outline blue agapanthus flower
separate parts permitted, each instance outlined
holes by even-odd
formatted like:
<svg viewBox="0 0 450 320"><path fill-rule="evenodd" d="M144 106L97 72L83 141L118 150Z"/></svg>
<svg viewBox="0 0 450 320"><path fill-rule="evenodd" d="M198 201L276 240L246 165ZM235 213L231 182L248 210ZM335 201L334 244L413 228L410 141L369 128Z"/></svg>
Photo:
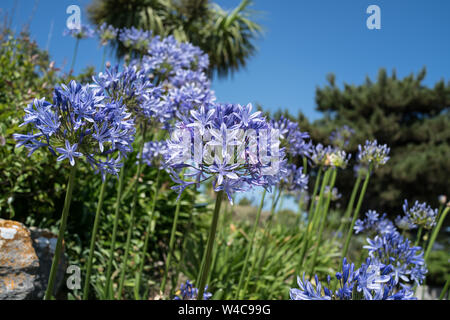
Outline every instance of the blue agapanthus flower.
<svg viewBox="0 0 450 320"><path fill-rule="evenodd" d="M89 25L81 24L81 28L69 28L64 30L63 34L64 36L69 35L77 39L81 39L92 38L95 36L95 30L91 27Z"/></svg>
<svg viewBox="0 0 450 320"><path fill-rule="evenodd" d="M313 165L316 166L329 166L330 164L329 155L333 152L333 148L330 146L325 147L321 144L319 143L313 147L311 155L311 160Z"/></svg>
<svg viewBox="0 0 450 320"><path fill-rule="evenodd" d="M105 22L100 25L100 26L98 30L98 33L100 37L100 41L102 46L104 46L108 44L108 43L116 38L119 31L118 29L113 27L114 26L109 25Z"/></svg>
<svg viewBox="0 0 450 320"><path fill-rule="evenodd" d="M271 126L275 129L279 130L280 135L281 145L286 151L287 155L294 157L298 156L303 157L309 157L312 151L312 144L309 139L310 137L309 133L300 131L298 123L292 121L282 116L281 116L279 120L271 120Z"/></svg>
<svg viewBox="0 0 450 320"><path fill-rule="evenodd" d="M360 163L366 165L373 164L374 167L377 167L386 163L390 158L388 155L390 151L386 144L382 145L378 145L377 140L372 141L366 141L364 146L359 145L358 148L359 151L358 155L358 159Z"/></svg>
<svg viewBox="0 0 450 320"><path fill-rule="evenodd" d="M349 143L351 137L355 132L352 128L347 125L345 125L331 132L331 133L329 138L331 142L335 147L342 148L346 147Z"/></svg>
<svg viewBox="0 0 450 320"><path fill-rule="evenodd" d="M330 192L330 186L326 186L324 190L324 197L326 198L330 197L331 202L332 201L336 201L339 200L342 196L341 192L340 194L337 188L335 187L332 188Z"/></svg>
<svg viewBox="0 0 450 320"><path fill-rule="evenodd" d="M55 88L53 96L53 104L41 99L36 99L25 108L24 122L20 125L31 125L32 131L28 134L14 134L14 138L18 141L16 147L24 146L30 150L29 155L44 146L53 154L58 156L57 161L68 160L72 166L81 158L85 158L90 165L97 171L101 172L103 179L106 173L117 174L122 164L121 160L131 151L135 132L134 123L122 100L114 100L104 96L101 91L92 89L87 85L83 86L72 80L67 87L64 83L59 87Z"/></svg>
<svg viewBox="0 0 450 320"><path fill-rule="evenodd" d="M148 48L149 45L152 38L152 32L139 29L133 27L130 28L124 28L119 31L119 39L126 48L130 48L140 52L145 52Z"/></svg>
<svg viewBox="0 0 450 320"><path fill-rule="evenodd" d="M155 166L159 168L163 159L163 155L167 152L167 145L166 141L149 141L144 144L142 155L144 161L147 165L151 166Z"/></svg>
<svg viewBox="0 0 450 320"><path fill-rule="evenodd" d="M422 227L426 229L431 229L436 223L436 219L438 214L438 210L433 208L425 203L419 203L417 200L411 208L408 208L408 203L406 199L404 201L403 210L410 223L417 226Z"/></svg>
<svg viewBox="0 0 450 320"><path fill-rule="evenodd" d="M303 167L298 167L293 164L286 164L285 167L286 170L280 182L280 187L286 190L291 191L303 191L308 188L308 179L309 179L307 175L303 173Z"/></svg>
<svg viewBox="0 0 450 320"><path fill-rule="evenodd" d="M367 238L367 245L364 246L368 251L370 257L378 260L383 263L392 265L391 275L394 285L400 284L404 286L411 286L413 281L414 283L421 284L425 278L425 274L427 273L427 268L423 256L424 254L422 248L418 246L413 246L410 241L402 236L397 232L392 232L381 235L377 235L374 239Z"/></svg>
<svg viewBox="0 0 450 320"><path fill-rule="evenodd" d="M366 212L364 219L358 219L355 223L354 229L356 234L364 232L375 234L381 234L381 235L389 233L396 232L396 229L393 223L387 218L387 214L385 212L381 217L375 210L370 210Z"/></svg>
<svg viewBox="0 0 450 320"><path fill-rule="evenodd" d="M397 216L395 220L395 223L398 228L402 230L411 230L417 228L417 225L411 222L408 216L404 215L405 216Z"/></svg>
<svg viewBox="0 0 450 320"><path fill-rule="evenodd" d="M180 287L179 293L174 297L174 300L197 300L198 293L198 289L194 287L192 283L188 280L187 279L186 283L182 283ZM203 295L203 300L208 300L211 298L212 294L208 292L207 293L208 286L206 286Z"/></svg>
<svg viewBox="0 0 450 320"><path fill-rule="evenodd" d="M414 300L413 291L408 288L403 288L399 289L392 280L391 272L392 266L389 264L384 264L377 259L369 258L363 263L359 269L355 269L355 265L349 262L344 257L342 270L334 274L338 282L338 288L333 292L329 289L331 281L331 277L327 276L327 283L328 287L323 285L319 280L317 275L314 276L314 284L303 275L303 279L297 278L299 288L294 288L290 289L290 298L293 300Z"/></svg>
<svg viewBox="0 0 450 320"><path fill-rule="evenodd" d="M186 187L212 179L214 191L225 191L231 203L232 195L236 192L247 190L253 186L261 186L269 189L275 182L273 176L277 175L282 169L284 155L279 146L279 138L259 112L251 112L252 108L251 104L244 106L232 104L216 104L208 106L203 106L196 110L191 110L190 114L177 123L170 138L167 142L168 148L165 156L166 166L172 173L172 178L178 185L173 188L181 193ZM178 173L183 167L188 169L182 180L178 178Z"/></svg>

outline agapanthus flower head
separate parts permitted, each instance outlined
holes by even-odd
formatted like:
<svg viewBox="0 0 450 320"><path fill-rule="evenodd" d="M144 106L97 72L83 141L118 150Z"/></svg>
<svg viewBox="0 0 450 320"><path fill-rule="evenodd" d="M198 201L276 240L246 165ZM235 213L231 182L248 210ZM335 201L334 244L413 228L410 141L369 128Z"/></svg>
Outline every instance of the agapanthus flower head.
<svg viewBox="0 0 450 320"><path fill-rule="evenodd" d="M89 25L81 24L79 28L72 27L72 28L65 29L63 33L64 36L69 35L77 39L81 39L92 38L95 36L95 30L91 27Z"/></svg>
<svg viewBox="0 0 450 320"><path fill-rule="evenodd" d="M165 38L161 38L158 36L154 36L151 40L148 46L148 50L142 60L142 65L146 72L155 74L157 76L163 75L169 78L175 76L180 69L187 69L195 71L207 71L209 63L208 57L200 48L196 47L189 43L178 42L172 35Z"/></svg>
<svg viewBox="0 0 450 320"><path fill-rule="evenodd" d="M342 149L348 145L351 137L355 132L352 128L346 125L343 126L331 132L331 133L329 138L333 146L337 147Z"/></svg>
<svg viewBox="0 0 450 320"><path fill-rule="evenodd" d="M76 159L84 157L95 170L101 172L103 179L106 173L117 174L122 165L121 161L131 150L135 132L133 120L121 100L117 101L107 98L99 91L91 89L88 85L83 86L72 80L68 86L63 85L54 89L53 103L35 99L25 110L24 122L21 126L29 124L34 128L28 135L15 134L14 138L18 141L17 147L24 146L30 150L29 156L40 147L45 147L54 155L59 155L57 161L68 159L71 165L75 165Z"/></svg>
<svg viewBox="0 0 450 320"><path fill-rule="evenodd" d="M290 298L293 300L410 300L414 299L412 290L405 288L399 289L392 281L391 274L392 266L389 264L385 264L376 259L369 258L363 263L359 269L355 269L355 265L349 262L344 257L341 271L338 272L334 275L338 282L338 287L334 293L329 289L331 277L327 277L328 287L321 284L317 276L314 277L314 285L310 280L306 280L303 274L303 279L297 278L299 289L295 288L290 289Z"/></svg>
<svg viewBox="0 0 450 320"><path fill-rule="evenodd" d="M252 112L251 104L244 106L233 104L215 104L208 106L202 106L196 110L191 110L190 114L177 123L171 137L167 142L166 167L173 171L179 171L183 168L188 168L185 176L181 181L176 173L172 174L172 178L179 186L173 187L181 193L186 187L212 179L214 191L225 191L231 203L233 193L249 189L254 186L261 186L269 189L275 182L274 176L278 175L283 170L284 153L279 147L279 137L277 130L272 130L266 120L261 116L260 112Z"/></svg>
<svg viewBox="0 0 450 320"><path fill-rule="evenodd" d="M139 69L135 64L131 66L125 66L122 71L119 71L118 66L106 68L105 73L101 72L97 77L94 77L94 84L91 86L97 90L102 90L107 95L117 99L122 99L124 103L128 108L138 122L155 120L156 123L164 123L173 117L173 112L171 104L167 102L162 86L154 85L149 76L144 71Z"/></svg>
<svg viewBox="0 0 450 320"><path fill-rule="evenodd" d="M402 230L411 230L417 228L417 225L411 222L408 216L404 215L402 216L397 216L395 220L395 223L398 228Z"/></svg>
<svg viewBox="0 0 450 320"><path fill-rule="evenodd" d="M388 218L386 213L380 216L374 209L367 211L363 220L359 219L355 223L354 229L356 234L363 232L375 234L381 234L381 235L397 231L394 225Z"/></svg>
<svg viewBox="0 0 450 320"><path fill-rule="evenodd" d="M167 149L167 145L166 141L149 141L144 144L142 155L144 161L147 165L152 166L160 167L163 156L166 153Z"/></svg>
<svg viewBox="0 0 450 320"><path fill-rule="evenodd" d="M279 130L280 133L281 145L285 149L287 154L293 156L293 157L298 156L307 157L311 155L312 149L312 142L307 140L310 138L309 133L300 131L298 123L292 121L282 116L277 120L271 120L271 126L275 129Z"/></svg>
<svg viewBox="0 0 450 320"><path fill-rule="evenodd" d="M124 28L120 30L119 35L119 39L126 48L130 48L135 50L139 52L144 52L147 50L150 43L152 39L152 32L139 29L133 27L130 28Z"/></svg>
<svg viewBox="0 0 450 320"><path fill-rule="evenodd" d="M447 196L445 195L439 195L438 200L441 205L445 205L447 202Z"/></svg>
<svg viewBox="0 0 450 320"><path fill-rule="evenodd" d="M198 293L198 289L194 287L192 283L188 280L187 279L186 283L181 283L179 292L174 298L174 300L197 300ZM203 300L207 300L211 298L212 294L208 292L207 293L208 286L206 286L203 295Z"/></svg>
<svg viewBox="0 0 450 320"><path fill-rule="evenodd" d="M100 41L102 46L106 45L111 41L117 38L118 30L111 25L109 25L105 22L100 25L100 26L98 30L98 33L100 37Z"/></svg>
<svg viewBox="0 0 450 320"><path fill-rule="evenodd" d="M311 160L314 166L329 166L331 163L329 157L329 155L333 153L333 148L330 146L325 147L321 144L319 143L313 147L311 155Z"/></svg>
<svg viewBox="0 0 450 320"><path fill-rule="evenodd" d="M426 229L431 229L436 223L436 219L438 214L438 210L433 208L425 203L419 203L417 200L411 208L408 208L408 203L406 199L404 200L403 210L405 214L409 219L411 223L416 225L420 227L421 226Z"/></svg>
<svg viewBox="0 0 450 320"><path fill-rule="evenodd" d="M341 150L336 148L326 155L327 159L326 158L326 163L329 163L330 166L337 168L345 169L346 168L351 157L351 154L347 154L344 150Z"/></svg>
<svg viewBox="0 0 450 320"><path fill-rule="evenodd" d="M389 264L392 266L392 270L390 274L393 280L393 285L401 284L403 287L412 285L411 282L415 282L420 285L425 278L427 270L423 255L423 251L421 247L412 245L410 241L402 236L397 232L392 232L381 235L377 235L374 239L367 238L368 245L363 246L368 252L370 257L376 259L385 264Z"/></svg>
<svg viewBox="0 0 450 320"><path fill-rule="evenodd" d="M333 187L330 191L330 187L328 186L326 186L324 190L324 197L326 198L330 197L331 202L332 201L336 201L338 200L342 197L342 193L341 195L336 187Z"/></svg>
<svg viewBox="0 0 450 320"><path fill-rule="evenodd" d="M289 191L302 191L307 189L308 181L308 176L303 173L303 167L298 167L294 164L287 164L285 167L286 171L280 182L280 187Z"/></svg>
<svg viewBox="0 0 450 320"><path fill-rule="evenodd" d="M371 164L375 167L385 164L390 158L388 155L390 151L386 144L380 146L375 139L374 141L366 141L364 146L359 145L358 148L359 151L358 155L358 159L361 164L367 165Z"/></svg>

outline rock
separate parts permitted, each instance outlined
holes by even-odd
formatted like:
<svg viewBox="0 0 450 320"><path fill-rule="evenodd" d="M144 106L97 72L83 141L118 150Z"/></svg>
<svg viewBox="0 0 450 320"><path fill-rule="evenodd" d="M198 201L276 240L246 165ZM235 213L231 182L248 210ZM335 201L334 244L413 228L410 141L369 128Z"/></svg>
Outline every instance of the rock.
<svg viewBox="0 0 450 320"><path fill-rule="evenodd" d="M32 298L35 299L43 299L47 286L53 257L58 236L46 230L33 227L30 227L31 235L33 242L33 246L39 260L39 270L37 279L35 281L35 291ZM64 282L65 272L67 265L67 260L64 253L62 254L60 260L56 276L53 295L56 296L60 293ZM64 251L64 245L63 247L63 253Z"/></svg>
<svg viewBox="0 0 450 320"><path fill-rule="evenodd" d="M14 221L0 219L0 300L43 299L46 289L57 239L57 236L48 231L32 227L28 229L21 223ZM53 294L56 296L61 290L64 279L67 262L64 253L61 257L55 281Z"/></svg>
<svg viewBox="0 0 450 320"><path fill-rule="evenodd" d="M0 219L0 300L13 300L32 299L35 287L34 285L39 269L39 261L34 249L30 231L21 223L13 221Z"/></svg>

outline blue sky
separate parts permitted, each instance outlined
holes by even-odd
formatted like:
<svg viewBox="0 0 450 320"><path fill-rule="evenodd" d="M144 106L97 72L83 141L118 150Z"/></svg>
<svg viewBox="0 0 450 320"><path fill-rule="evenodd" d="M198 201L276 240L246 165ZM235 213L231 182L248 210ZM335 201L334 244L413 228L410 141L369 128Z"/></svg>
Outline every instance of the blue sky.
<svg viewBox="0 0 450 320"><path fill-rule="evenodd" d="M315 110L315 88L326 84L326 75L331 72L335 73L340 86L343 82L361 84L367 76L374 78L379 68L384 66L389 72L396 67L398 76L403 77L413 72L417 73L425 65L428 71L424 84L431 85L443 78L448 81L450 73L450 1L442 0L351 1L318 0L312 1L286 0L254 0L253 9L260 12L256 19L265 27L264 36L256 42L259 51L249 62L246 68L227 79L214 79L213 87L219 100L224 102L247 103L261 103L267 110L288 109L295 115L300 110L313 121L322 115ZM31 23L31 33L42 48L48 47L51 55L58 66L69 69L74 47L74 39L62 36L67 16L66 7L77 3L83 10L90 0L40 0ZM100 66L102 53L96 40L86 40L81 42L75 70L79 71L87 65ZM18 5L14 15L13 26L17 31L30 19L35 0L18 0ZM381 30L369 30L366 26L366 8L373 3L381 8ZM232 9L240 0L216 0L224 9ZM1 0L2 12L10 11L14 4L15 0ZM49 34L53 23L53 31L49 40ZM82 21L87 21L86 15L82 15Z"/></svg>

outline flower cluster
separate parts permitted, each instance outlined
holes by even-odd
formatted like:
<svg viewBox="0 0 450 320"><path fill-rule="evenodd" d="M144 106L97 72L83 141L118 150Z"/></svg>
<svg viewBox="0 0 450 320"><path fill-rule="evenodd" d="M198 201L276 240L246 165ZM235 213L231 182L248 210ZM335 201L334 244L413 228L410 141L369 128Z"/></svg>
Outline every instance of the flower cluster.
<svg viewBox="0 0 450 320"><path fill-rule="evenodd" d="M330 187L328 186L326 186L324 190L324 197L326 198L330 197L331 202L332 201L336 201L339 200L342 196L343 195L339 193L337 188L335 187L332 188L330 194Z"/></svg>
<svg viewBox="0 0 450 320"><path fill-rule="evenodd" d="M339 286L334 293L329 289L331 280L329 275L327 279L328 287L322 285L317 276L314 277L314 286L303 274L303 279L297 278L299 289L295 288L290 289L290 296L292 300L414 300L413 292L407 288L398 290L391 277L391 266L388 264L384 264L375 259L368 258L361 266L360 268L355 270L355 265L352 263L348 263L344 257L342 271L335 273Z"/></svg>
<svg viewBox="0 0 450 320"><path fill-rule="evenodd" d="M132 150L132 144L135 132L134 123L121 100L116 101L105 97L102 92L91 88L87 85L83 86L72 80L68 86L63 85L54 89L53 103L36 99L25 110L24 122L21 126L31 124L34 129L28 134L14 134L14 138L18 141L16 147L24 146L30 150L29 155L41 147L45 147L54 155L60 154L58 161L68 159L71 165L75 165L75 158L85 157L87 161L96 171L100 171L104 179L106 173L117 174L122 164L119 160Z"/></svg>
<svg viewBox="0 0 450 320"><path fill-rule="evenodd" d="M196 300L198 295L198 289L194 287L192 283L188 280L187 279L186 283L182 283L180 287L179 293L175 296L174 300ZM206 286L203 295L203 300L208 300L213 295L207 291L208 286Z"/></svg>
<svg viewBox="0 0 450 320"><path fill-rule="evenodd" d="M351 137L355 132L352 128L346 125L345 125L340 128L335 130L331 133L329 138L331 142L335 147L342 148L346 147L349 143Z"/></svg>
<svg viewBox="0 0 450 320"><path fill-rule="evenodd" d="M280 183L280 187L285 189L289 191L302 191L307 189L308 181L308 176L303 173L303 167L298 167L293 164L287 164L285 167L286 171L283 171L284 175L281 179Z"/></svg>
<svg viewBox="0 0 450 320"><path fill-rule="evenodd" d="M351 154L347 154L345 151L335 148L327 155L327 159L329 163L330 166L337 168L345 169L346 168L351 157Z"/></svg>
<svg viewBox="0 0 450 320"><path fill-rule="evenodd" d="M391 221L387 218L386 212L380 217L378 213L372 210L367 211L363 220L359 219L355 222L354 230L356 234L363 232L365 232L384 235L384 234L391 233L396 231L395 227Z"/></svg>
<svg viewBox="0 0 450 320"><path fill-rule="evenodd" d="M430 229L436 224L436 220L438 213L438 209L433 209L425 203L419 203L417 200L411 208L408 208L408 203L406 199L404 200L403 210L411 225L412 224L426 229Z"/></svg>
<svg viewBox="0 0 450 320"><path fill-rule="evenodd" d="M81 39L92 38L95 36L95 32L93 28L92 28L88 25L81 24L81 28L71 28L64 30L63 34L64 36L69 35L77 39Z"/></svg>
<svg viewBox="0 0 450 320"><path fill-rule="evenodd" d="M380 165L384 165L390 158L388 155L390 151L386 144L384 145L378 145L377 140L371 142L367 140L364 146L359 145L358 148L359 152L358 155L358 159L361 164L367 165L371 164L375 167L378 167Z"/></svg>
<svg viewBox="0 0 450 320"><path fill-rule="evenodd" d="M398 228L402 230L411 230L417 228L417 225L411 222L408 216L397 216L395 220L395 223Z"/></svg>
<svg viewBox="0 0 450 320"><path fill-rule="evenodd" d="M145 163L150 166L154 166L159 167L161 163L163 156L166 152L167 148L167 143L164 141L149 141L144 144L142 156Z"/></svg>
<svg viewBox="0 0 450 320"><path fill-rule="evenodd" d="M189 43L178 42L172 35L162 39L158 36L154 36L149 43L147 52L142 61L143 68L147 70L158 70L159 74L163 74L169 77L176 75L178 69L203 70L207 70L209 66L209 60L208 55L204 53L201 49Z"/></svg>
<svg viewBox="0 0 450 320"><path fill-rule="evenodd" d="M105 23L104 23L99 27L98 32L100 39L101 45L103 46L107 45L110 41L116 39L118 33L118 29L117 29L112 26Z"/></svg>
<svg viewBox="0 0 450 320"><path fill-rule="evenodd" d="M300 131L298 123L292 121L282 116L281 116L279 120L271 120L271 126L275 129L279 130L280 134L281 145L285 148L287 154L293 156L309 157L313 149L311 141L306 140L310 138L309 133Z"/></svg>
<svg viewBox="0 0 450 320"><path fill-rule="evenodd" d="M377 259L386 264L391 264L392 268L391 276L395 280L392 282L396 285L403 281L401 285L406 287L408 282L413 281L420 285L425 278L427 271L426 265L423 256L422 248L418 246L412 246L412 243L397 232L392 232L381 235L377 235L374 239L367 239L368 244L363 247L368 250L370 257Z"/></svg>
<svg viewBox="0 0 450 320"><path fill-rule="evenodd" d="M330 146L325 147L321 144L319 143L313 147L311 155L311 160L314 166L329 166L330 164L329 155L333 152L333 148Z"/></svg>
<svg viewBox="0 0 450 320"><path fill-rule="evenodd" d="M139 29L134 28L136 27L131 27L130 29L126 28L121 29L119 33L119 39L126 48L130 48L140 52L144 52L147 50L151 40L152 35L152 31L146 31Z"/></svg>
<svg viewBox="0 0 450 320"><path fill-rule="evenodd" d="M177 123L171 137L167 142L167 151L165 156L166 166L172 172L171 177L177 185L173 189L178 190L180 194L187 187L211 179L215 191L225 191L231 203L234 192L247 190L253 186L261 186L269 188L278 181L284 158L284 154L279 148L279 140L278 131L271 130L269 125L259 112L252 113L252 104L244 106L232 104L216 104L209 106L203 106L197 110L192 110L190 114ZM183 167L189 170L181 180L175 171L180 171Z"/></svg>

